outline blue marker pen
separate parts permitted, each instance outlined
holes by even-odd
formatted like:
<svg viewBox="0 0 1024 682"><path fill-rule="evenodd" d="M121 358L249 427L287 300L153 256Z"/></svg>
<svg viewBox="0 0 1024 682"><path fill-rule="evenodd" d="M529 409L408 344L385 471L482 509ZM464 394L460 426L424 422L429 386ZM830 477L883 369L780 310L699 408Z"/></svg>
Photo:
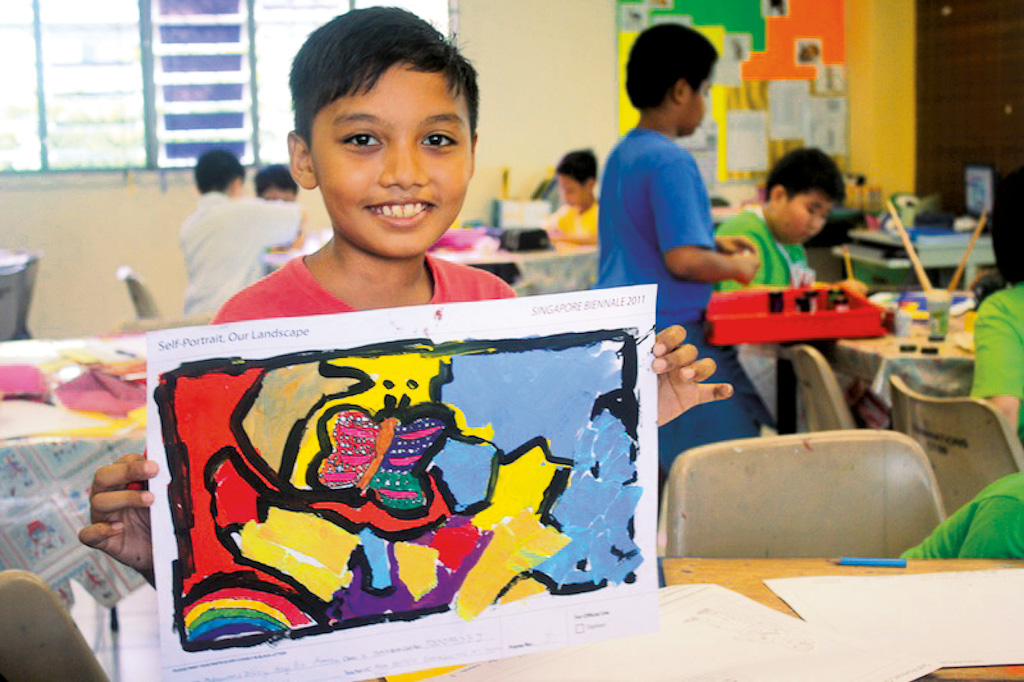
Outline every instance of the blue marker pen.
<svg viewBox="0 0 1024 682"><path fill-rule="evenodd" d="M908 565L906 559L898 558L869 558L847 557L841 557L836 563L845 566L891 567L898 568L904 568Z"/></svg>

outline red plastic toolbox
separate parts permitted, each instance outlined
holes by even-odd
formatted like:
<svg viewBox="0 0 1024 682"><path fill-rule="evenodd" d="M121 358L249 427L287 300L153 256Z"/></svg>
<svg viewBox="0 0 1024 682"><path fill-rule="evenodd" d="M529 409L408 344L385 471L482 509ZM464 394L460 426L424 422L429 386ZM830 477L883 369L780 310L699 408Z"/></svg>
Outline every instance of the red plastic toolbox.
<svg viewBox="0 0 1024 682"><path fill-rule="evenodd" d="M844 290L848 302L846 310L832 309L829 303L829 287L809 287L780 290L758 289L713 294L706 313L707 337L709 342L718 345L729 345L739 343L779 342L837 338L854 338L880 336L886 333L883 323L883 309L861 296ZM818 292L816 308L812 313L799 310L797 301L811 291ZM770 295L782 296L782 312L770 312Z"/></svg>

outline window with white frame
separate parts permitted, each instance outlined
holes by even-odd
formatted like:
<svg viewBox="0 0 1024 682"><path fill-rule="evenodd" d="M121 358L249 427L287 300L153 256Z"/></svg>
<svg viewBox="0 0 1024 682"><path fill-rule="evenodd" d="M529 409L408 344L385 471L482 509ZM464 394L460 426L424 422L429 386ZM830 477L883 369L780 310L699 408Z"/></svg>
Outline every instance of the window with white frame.
<svg viewBox="0 0 1024 682"><path fill-rule="evenodd" d="M295 52L312 30L344 11L382 4L404 7L429 21L445 34L449 32L450 0L395 0L385 3L362 0L104 0L98 3L79 0L4 0L4 12L0 14L0 52L10 67L0 77L5 96L0 103L0 171L188 167L201 152L212 147L231 149L245 164L257 165L287 160L286 136L293 126L287 75Z"/></svg>

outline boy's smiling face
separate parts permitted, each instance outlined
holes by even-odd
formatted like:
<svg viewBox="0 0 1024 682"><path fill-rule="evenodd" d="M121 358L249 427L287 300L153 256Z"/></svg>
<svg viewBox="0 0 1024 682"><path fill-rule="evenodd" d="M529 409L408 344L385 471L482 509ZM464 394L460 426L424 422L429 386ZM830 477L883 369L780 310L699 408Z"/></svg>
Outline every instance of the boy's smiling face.
<svg viewBox="0 0 1024 682"><path fill-rule="evenodd" d="M346 247L378 259L405 260L421 257L453 222L462 206L474 166L475 136L470 132L468 111L465 99L452 93L443 74L414 71L400 63L384 73L370 91L341 97L322 108L314 117L308 142L292 134L289 139L293 175L306 190L320 186L336 239Z"/></svg>

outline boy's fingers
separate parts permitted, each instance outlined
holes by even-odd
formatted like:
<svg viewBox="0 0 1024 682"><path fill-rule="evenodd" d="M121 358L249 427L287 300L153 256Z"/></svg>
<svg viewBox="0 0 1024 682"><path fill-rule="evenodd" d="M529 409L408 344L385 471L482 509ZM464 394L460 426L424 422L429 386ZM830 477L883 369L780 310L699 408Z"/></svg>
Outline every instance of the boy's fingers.
<svg viewBox="0 0 1024 682"><path fill-rule="evenodd" d="M734 391L732 385L727 383L721 383L719 384L709 384L705 385L705 388L710 389L710 399L708 402L719 400L726 399L732 396Z"/></svg>
<svg viewBox="0 0 1024 682"><path fill-rule="evenodd" d="M131 482L147 480L155 476L158 470L157 464L139 455L132 457L127 455L115 463L98 469L95 473L92 488L93 494L110 491L122 490Z"/></svg>
<svg viewBox="0 0 1024 682"><path fill-rule="evenodd" d="M90 547L97 548L105 544L108 539L123 532L123 526L104 523L94 523L83 527L80 531L78 535L80 542Z"/></svg>
<svg viewBox="0 0 1024 682"><path fill-rule="evenodd" d="M698 359L699 352L695 346L691 344L685 344L676 348L670 353L660 359L665 361L665 365L662 371L672 371L679 368L694 367L701 362Z"/></svg>
<svg viewBox="0 0 1024 682"><path fill-rule="evenodd" d="M111 491L93 495L90 506L94 523L104 521L107 515L117 512L135 508L143 509L151 506L154 500L153 494L148 491L121 490L117 491Z"/></svg>
<svg viewBox="0 0 1024 682"><path fill-rule="evenodd" d="M660 357L668 354L682 344L686 337L686 331L681 325L673 325L658 332L656 336L655 345L653 350L655 357Z"/></svg>
<svg viewBox="0 0 1024 682"><path fill-rule="evenodd" d="M713 359L709 358L703 358L689 365L690 368L694 370L694 376L692 380L696 382L702 382L714 374L717 369L717 365ZM716 384L716 386L724 385L728 386L728 384ZM730 393L731 395L731 386Z"/></svg>

